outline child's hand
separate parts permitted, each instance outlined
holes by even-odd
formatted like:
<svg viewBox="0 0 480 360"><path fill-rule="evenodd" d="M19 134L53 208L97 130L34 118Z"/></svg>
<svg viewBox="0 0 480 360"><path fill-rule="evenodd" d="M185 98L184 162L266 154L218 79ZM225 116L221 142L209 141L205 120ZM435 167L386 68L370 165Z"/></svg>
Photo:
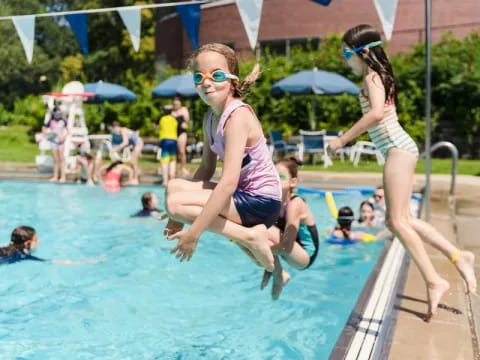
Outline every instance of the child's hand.
<svg viewBox="0 0 480 360"><path fill-rule="evenodd" d="M339 149L343 147L344 145L339 136L338 138L337 138L333 140L328 143L328 147L332 153L334 153Z"/></svg>
<svg viewBox="0 0 480 360"><path fill-rule="evenodd" d="M184 230L186 231L181 231L173 234L173 235L168 236L168 240L180 239L175 247L171 250L171 254L176 254L176 256L181 262L185 260L189 261L193 255L198 242L198 237L192 236L189 230Z"/></svg>

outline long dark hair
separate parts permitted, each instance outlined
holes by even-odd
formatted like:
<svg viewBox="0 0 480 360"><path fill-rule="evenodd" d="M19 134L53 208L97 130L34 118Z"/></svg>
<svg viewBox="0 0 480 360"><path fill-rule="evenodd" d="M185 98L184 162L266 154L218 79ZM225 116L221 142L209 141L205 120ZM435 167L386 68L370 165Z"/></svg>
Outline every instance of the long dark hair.
<svg viewBox="0 0 480 360"><path fill-rule="evenodd" d="M372 203L371 203L367 200L366 200L362 202L361 203L359 207L359 215L358 222L362 222L362 218L361 211L364 205L365 205L369 206L372 210L373 212L374 208L374 207Z"/></svg>
<svg viewBox="0 0 480 360"><path fill-rule="evenodd" d="M0 248L0 257L6 257L10 256L16 252L21 251L25 249L29 249L29 246L25 244L28 241L33 239L36 234L36 230L29 226L17 226L13 231L11 235L11 241L9 245Z"/></svg>
<svg viewBox="0 0 480 360"><path fill-rule="evenodd" d="M354 215L353 211L350 207L346 206L341 208L340 208L338 212L337 224L336 228L342 232L345 238L349 238L349 233L351 229L351 225L354 219Z"/></svg>
<svg viewBox="0 0 480 360"><path fill-rule="evenodd" d="M379 74L385 90L386 101L394 101L397 106L397 96L395 86L395 80L393 70L386 54L381 46L376 46L369 49L369 51L363 50L358 53L358 54L372 70ZM344 35L342 40L349 48L353 49L381 40L380 33L370 25L362 24L349 29Z"/></svg>
<svg viewBox="0 0 480 360"><path fill-rule="evenodd" d="M288 170L291 177L293 178L297 178L298 176L298 168L303 164L301 160L300 160L295 157L291 157L287 158L284 158L275 163L277 164L281 164L285 166Z"/></svg>

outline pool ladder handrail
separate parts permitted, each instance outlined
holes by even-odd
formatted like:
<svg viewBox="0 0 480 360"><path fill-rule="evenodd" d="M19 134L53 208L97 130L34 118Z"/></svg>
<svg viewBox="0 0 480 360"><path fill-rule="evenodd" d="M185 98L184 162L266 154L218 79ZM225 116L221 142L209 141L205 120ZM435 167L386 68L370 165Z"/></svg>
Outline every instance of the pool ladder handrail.
<svg viewBox="0 0 480 360"><path fill-rule="evenodd" d="M441 148L446 148L450 151L452 159L450 188L449 193L448 200L450 213L450 217L452 221L453 226L455 235L457 235L456 210L455 187L458 162L458 155L459 155L457 147L453 143L446 141L440 141L431 146L430 150L430 154ZM427 222L429 219L429 208L430 204L426 201L425 203ZM419 157L425 157L425 151ZM424 190L430 192L428 188Z"/></svg>

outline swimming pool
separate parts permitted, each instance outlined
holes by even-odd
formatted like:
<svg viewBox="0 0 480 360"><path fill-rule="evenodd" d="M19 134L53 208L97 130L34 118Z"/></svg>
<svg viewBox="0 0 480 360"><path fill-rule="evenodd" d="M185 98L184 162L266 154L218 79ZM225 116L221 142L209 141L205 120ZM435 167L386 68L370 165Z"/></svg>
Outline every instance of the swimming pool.
<svg viewBox="0 0 480 360"><path fill-rule="evenodd" d="M283 292L280 300L272 302L268 288L261 292L259 286L263 271L254 265L233 244L214 234L204 234L190 263L179 263L169 252L174 244L166 240L162 234L164 223L153 219L132 219L128 216L140 208L140 195L146 191L153 191L163 200L163 188L151 186L124 188L118 194L105 193L102 188L68 184L62 185L36 182L0 181L0 243L8 242L11 230L18 225L31 225L37 229L41 241L36 256L52 259L107 259L104 263L73 266L53 265L27 261L0 267L2 282L0 289L0 358L5 359L251 359L327 359L382 249L383 242L347 246L329 245L322 240L317 262L305 272L291 270L292 279ZM334 224L321 194L304 194L315 214L320 233ZM335 196L337 206L349 205L355 210L364 198L360 193L354 192Z"/></svg>

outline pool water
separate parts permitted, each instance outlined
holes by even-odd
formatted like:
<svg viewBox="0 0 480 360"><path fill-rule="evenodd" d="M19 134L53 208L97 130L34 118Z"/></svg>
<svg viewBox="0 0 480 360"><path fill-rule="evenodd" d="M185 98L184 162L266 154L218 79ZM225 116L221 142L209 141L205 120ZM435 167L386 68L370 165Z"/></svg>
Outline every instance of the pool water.
<svg viewBox="0 0 480 360"><path fill-rule="evenodd" d="M36 255L43 258L79 260L104 259L102 263L70 266L28 261L0 266L0 359L290 359L327 359L380 253L383 242L343 246L326 244L322 238L318 259L311 268L304 272L291 269L292 278L277 302L270 299L270 287L260 292L259 285L263 271L255 265L231 243L220 236L208 233L202 236L192 261L180 264L169 252L174 245L162 235L165 222L152 219L135 219L128 216L140 209L140 197L144 191L154 191L163 202L163 188L152 186L125 188L115 194L107 193L101 188L70 184L63 185L21 181L0 181L0 238L2 243L7 243L13 228L19 225L31 225L37 229L40 241ZM334 225L322 195L304 194L316 217L319 233ZM358 193L335 196L337 207L348 205L355 209L364 198Z"/></svg>

